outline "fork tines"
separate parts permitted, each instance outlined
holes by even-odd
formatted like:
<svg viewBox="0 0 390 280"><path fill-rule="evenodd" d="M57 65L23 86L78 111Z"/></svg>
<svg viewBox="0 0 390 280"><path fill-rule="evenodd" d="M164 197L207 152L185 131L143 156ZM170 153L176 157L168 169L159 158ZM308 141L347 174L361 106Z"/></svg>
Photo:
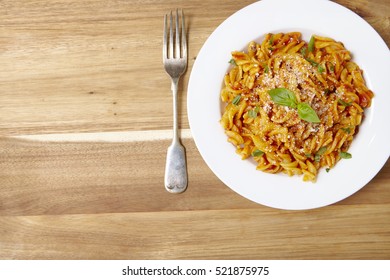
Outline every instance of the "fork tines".
<svg viewBox="0 0 390 280"><path fill-rule="evenodd" d="M187 52L186 47L187 49L185 26L185 22L182 8L180 11L177 8L176 11L175 20L174 18L171 11L169 15L164 16L164 26L163 49L163 59L177 59L186 57ZM179 23L181 17L181 26ZM173 30L173 24L176 27ZM168 16L169 16L169 26L168 23ZM175 21L175 24L173 23Z"/></svg>

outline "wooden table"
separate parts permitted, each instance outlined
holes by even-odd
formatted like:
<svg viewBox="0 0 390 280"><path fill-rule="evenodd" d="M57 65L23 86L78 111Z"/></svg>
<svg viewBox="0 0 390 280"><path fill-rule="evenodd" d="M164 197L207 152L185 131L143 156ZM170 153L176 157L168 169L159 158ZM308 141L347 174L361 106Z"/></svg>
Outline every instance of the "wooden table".
<svg viewBox="0 0 390 280"><path fill-rule="evenodd" d="M189 176L188 190L180 195L172 195L165 191L163 184L166 149L170 142L172 122L172 104L169 79L162 67L161 52L163 14L177 7L185 8L189 33L189 66L183 80L183 88L186 89L193 64L202 45L215 28L228 16L252 2L231 0L151 1L82 1L4 0L0 5L0 259L325 259L390 259L390 165L389 161L372 181L359 192L336 204L315 210L301 211L276 210L249 201L229 189L208 168L196 148L189 129L185 93L180 98L180 125L187 152ZM351 9L367 20L390 45L389 1L339 0L337 2Z"/></svg>

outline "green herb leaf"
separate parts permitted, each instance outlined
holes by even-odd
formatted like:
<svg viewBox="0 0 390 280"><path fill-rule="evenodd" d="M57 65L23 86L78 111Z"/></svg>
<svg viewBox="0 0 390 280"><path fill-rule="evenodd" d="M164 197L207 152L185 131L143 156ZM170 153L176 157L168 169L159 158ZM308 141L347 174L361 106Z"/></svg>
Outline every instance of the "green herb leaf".
<svg viewBox="0 0 390 280"><path fill-rule="evenodd" d="M327 148L326 146L322 147L316 152L314 159L317 162L319 162L321 158L322 155L326 152Z"/></svg>
<svg viewBox="0 0 390 280"><path fill-rule="evenodd" d="M310 122L319 123L320 121L319 117L318 116L315 111L311 108L309 104L305 103L298 103L295 94L291 91L285 88L276 88L274 89L268 91L268 92L273 102L279 105L287 106L293 108L297 108L299 117L304 120Z"/></svg>
<svg viewBox="0 0 390 280"><path fill-rule="evenodd" d="M237 65L234 59L233 58L229 60L229 63L235 66L237 66Z"/></svg>
<svg viewBox="0 0 390 280"><path fill-rule="evenodd" d="M330 170L330 168L326 168L326 169L327 174Z"/></svg>
<svg viewBox="0 0 390 280"><path fill-rule="evenodd" d="M319 63L318 63L315 61L311 59L306 57L305 59L313 65L313 66L318 67Z"/></svg>
<svg viewBox="0 0 390 280"><path fill-rule="evenodd" d="M250 110L248 113L249 117L252 118L256 118L257 117L257 113L253 110Z"/></svg>
<svg viewBox="0 0 390 280"><path fill-rule="evenodd" d="M285 88L276 88L274 89L268 91L268 92L271 97L271 98L276 104L286 106L293 108L297 108L297 100L295 94L291 91Z"/></svg>
<svg viewBox="0 0 390 280"><path fill-rule="evenodd" d="M346 102L340 99L338 99L338 103L343 106L347 107L352 105L352 102Z"/></svg>
<svg viewBox="0 0 390 280"><path fill-rule="evenodd" d="M327 147L325 146L323 147L321 147L314 156L314 161L319 162L320 162L321 158L322 155L325 154Z"/></svg>
<svg viewBox="0 0 390 280"><path fill-rule="evenodd" d="M347 128L341 128L341 130L348 134L351 132L351 128L349 127L345 127Z"/></svg>
<svg viewBox="0 0 390 280"><path fill-rule="evenodd" d="M238 105L241 98L241 95L237 95L233 100L232 102L234 105Z"/></svg>
<svg viewBox="0 0 390 280"><path fill-rule="evenodd" d="M269 72L269 68L267 64L264 64L264 65L263 69L264 67L264 73L268 73Z"/></svg>
<svg viewBox="0 0 390 280"><path fill-rule="evenodd" d="M309 52L313 52L314 48L314 44L315 40L314 36L311 36L308 46L308 50Z"/></svg>
<svg viewBox="0 0 390 280"><path fill-rule="evenodd" d="M259 108L257 105L255 108L249 111L248 112L249 117L252 118L256 118L259 110Z"/></svg>
<svg viewBox="0 0 390 280"><path fill-rule="evenodd" d="M258 150L253 151L252 154L253 157L258 157L263 155L265 153L263 151L256 149Z"/></svg>
<svg viewBox="0 0 390 280"><path fill-rule="evenodd" d="M339 156L344 159L348 159L352 158L352 155L350 153L346 152L341 152L340 151Z"/></svg>
<svg viewBox="0 0 390 280"><path fill-rule="evenodd" d="M316 154L321 155L322 155L326 152L327 148L328 147L324 146L322 147L318 150Z"/></svg>
<svg viewBox="0 0 390 280"><path fill-rule="evenodd" d="M317 68L317 69L319 73L323 73L325 70L325 68L321 65L319 64Z"/></svg>
<svg viewBox="0 0 390 280"><path fill-rule="evenodd" d="M304 155L308 158L310 158L312 155L308 153L307 153Z"/></svg>
<svg viewBox="0 0 390 280"><path fill-rule="evenodd" d="M271 35L270 39L269 40L269 44L272 45L273 45L274 41L274 35Z"/></svg>
<svg viewBox="0 0 390 280"><path fill-rule="evenodd" d="M303 54L301 55L305 57L307 54L307 47L302 47L300 50L300 53Z"/></svg>
<svg viewBox="0 0 390 280"><path fill-rule="evenodd" d="M329 67L329 69L332 73L333 71L334 73L335 67L332 63Z"/></svg>
<svg viewBox="0 0 390 280"><path fill-rule="evenodd" d="M299 103L297 106L298 110L298 114L300 118L306 121L315 123L319 123L320 121L319 117L318 116L312 107L307 103Z"/></svg>

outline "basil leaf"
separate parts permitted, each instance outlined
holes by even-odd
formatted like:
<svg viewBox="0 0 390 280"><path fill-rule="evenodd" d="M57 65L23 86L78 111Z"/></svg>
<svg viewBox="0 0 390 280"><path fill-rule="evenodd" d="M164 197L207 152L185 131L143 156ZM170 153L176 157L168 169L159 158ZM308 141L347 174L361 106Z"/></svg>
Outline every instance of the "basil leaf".
<svg viewBox="0 0 390 280"><path fill-rule="evenodd" d="M254 110L250 110L248 113L249 117L252 118L256 118L257 117L257 113L256 109L252 109Z"/></svg>
<svg viewBox="0 0 390 280"><path fill-rule="evenodd" d="M346 102L340 99L338 99L338 103L343 106L347 107L352 105L352 102Z"/></svg>
<svg viewBox="0 0 390 280"><path fill-rule="evenodd" d="M348 159L352 158L352 155L350 153L346 152L341 152L340 151L339 156L344 159Z"/></svg>
<svg viewBox="0 0 390 280"><path fill-rule="evenodd" d="M267 64L264 64L264 65L263 69L264 67L264 73L268 73L269 72L269 68Z"/></svg>
<svg viewBox="0 0 390 280"><path fill-rule="evenodd" d="M234 105L238 105L241 98L241 95L237 95L233 100L232 102Z"/></svg>
<svg viewBox="0 0 390 280"><path fill-rule="evenodd" d="M310 122L319 123L320 121L319 117L318 116L315 111L311 108L309 104L305 103L298 103L295 94L291 91L285 88L276 88L274 89L268 91L268 92L273 102L279 105L287 106L293 108L298 108L298 114L301 119Z"/></svg>
<svg viewBox="0 0 390 280"><path fill-rule="evenodd" d="M252 152L252 156L257 157L261 156L265 153L263 151L256 149L258 150L256 150Z"/></svg>
<svg viewBox="0 0 390 280"><path fill-rule="evenodd" d="M234 58L230 59L229 63L235 66L237 66L237 65L234 59L232 59Z"/></svg>
<svg viewBox="0 0 390 280"><path fill-rule="evenodd" d="M318 150L316 154L321 155L322 155L326 152L327 148L325 145L324 147L322 147Z"/></svg>
<svg viewBox="0 0 390 280"><path fill-rule="evenodd" d="M319 63L318 63L315 61L309 58L304 58L309 62L313 65L313 66L318 67Z"/></svg>
<svg viewBox="0 0 390 280"><path fill-rule="evenodd" d="M282 105L287 106L292 108L296 108L297 106L297 100L295 94L291 91L285 88L276 88L274 89L268 91L268 92L271 97L272 101L279 105Z"/></svg>
<svg viewBox="0 0 390 280"><path fill-rule="evenodd" d="M323 68L322 65L319 64L317 68L317 69L319 73L323 73L325 70L324 66Z"/></svg>
<svg viewBox="0 0 390 280"><path fill-rule="evenodd" d="M326 152L327 148L326 146L322 147L316 152L314 159L317 162L319 162L322 155Z"/></svg>
<svg viewBox="0 0 390 280"><path fill-rule="evenodd" d="M306 121L315 123L319 123L320 121L319 117L318 116L315 111L311 107L308 103L299 103L297 107L298 109L298 114L300 118Z"/></svg>
<svg viewBox="0 0 390 280"><path fill-rule="evenodd" d="M314 36L311 36L308 46L308 50L309 52L313 52L314 48L314 43L315 39Z"/></svg>
<svg viewBox="0 0 390 280"><path fill-rule="evenodd" d="M347 134L351 133L351 127L347 127L345 128L341 128L341 130L345 132Z"/></svg>
<svg viewBox="0 0 390 280"><path fill-rule="evenodd" d="M248 112L249 117L254 118L256 118L259 111L259 107L257 105L256 107Z"/></svg>
<svg viewBox="0 0 390 280"><path fill-rule="evenodd" d="M302 47L300 51L300 53L303 54L301 55L305 57L307 53L307 47Z"/></svg>
<svg viewBox="0 0 390 280"><path fill-rule="evenodd" d="M274 41L274 35L271 35L270 39L269 40L269 44L272 45L273 45Z"/></svg>

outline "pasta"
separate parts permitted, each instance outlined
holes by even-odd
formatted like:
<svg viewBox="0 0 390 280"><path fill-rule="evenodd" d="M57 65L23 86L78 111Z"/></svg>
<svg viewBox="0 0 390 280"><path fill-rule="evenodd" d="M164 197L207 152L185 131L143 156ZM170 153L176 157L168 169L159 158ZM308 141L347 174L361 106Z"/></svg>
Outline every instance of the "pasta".
<svg viewBox="0 0 390 280"><path fill-rule="evenodd" d="M370 107L374 93L366 87L362 69L351 60L351 55L342 43L329 38L313 35L309 42L304 41L299 32L267 34L261 43L250 42L246 52L233 50L231 62L232 67L224 77L224 84L220 94L221 99L225 104L220 122L227 136L227 140L236 147L236 152L244 159L252 158L256 162L258 170L270 173L283 172L291 176L302 175L304 181L315 182L320 168L325 168L328 172L342 158L352 158L348 150L364 117L364 109Z"/></svg>

